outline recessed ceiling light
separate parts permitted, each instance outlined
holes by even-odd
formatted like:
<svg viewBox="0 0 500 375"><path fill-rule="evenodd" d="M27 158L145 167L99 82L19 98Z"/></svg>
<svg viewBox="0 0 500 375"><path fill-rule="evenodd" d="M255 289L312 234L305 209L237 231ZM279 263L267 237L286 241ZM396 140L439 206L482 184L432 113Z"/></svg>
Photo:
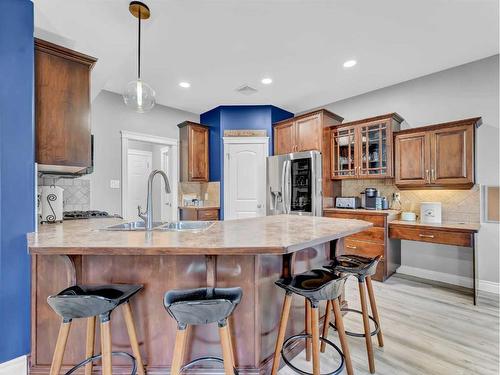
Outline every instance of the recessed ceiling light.
<svg viewBox="0 0 500 375"><path fill-rule="evenodd" d="M192 85L188 82L180 82L179 85L180 87L184 88L188 88Z"/></svg>
<svg viewBox="0 0 500 375"><path fill-rule="evenodd" d="M264 78L261 80L262 84L268 85L272 83L273 81L272 79L267 77L268 78Z"/></svg>
<svg viewBox="0 0 500 375"><path fill-rule="evenodd" d="M350 68L356 65L357 63L357 61L355 60L349 60L345 62L344 62L343 66L346 68Z"/></svg>

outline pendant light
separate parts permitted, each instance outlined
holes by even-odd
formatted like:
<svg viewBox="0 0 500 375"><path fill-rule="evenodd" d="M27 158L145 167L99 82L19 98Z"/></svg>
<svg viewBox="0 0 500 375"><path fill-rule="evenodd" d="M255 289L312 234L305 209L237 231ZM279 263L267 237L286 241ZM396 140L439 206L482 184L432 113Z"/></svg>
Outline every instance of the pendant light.
<svg viewBox="0 0 500 375"><path fill-rule="evenodd" d="M129 5L129 10L132 15L138 19L138 70L137 79L128 83L124 93L123 94L123 98L126 105L131 108L140 113L144 113L149 111L155 106L155 91L146 83L142 81L141 76L141 20L150 18L150 10L145 4L139 1L132 1Z"/></svg>

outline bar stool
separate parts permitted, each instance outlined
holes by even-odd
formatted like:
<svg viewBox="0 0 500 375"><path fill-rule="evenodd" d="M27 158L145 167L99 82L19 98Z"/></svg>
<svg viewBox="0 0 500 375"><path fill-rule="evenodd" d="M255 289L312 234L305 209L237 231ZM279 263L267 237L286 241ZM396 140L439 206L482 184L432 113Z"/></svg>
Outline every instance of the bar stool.
<svg viewBox="0 0 500 375"><path fill-rule="evenodd" d="M375 367L372 342L370 337L377 335L379 347L384 347L383 336L372 283L371 276L375 274L377 266L382 256L378 256L374 258L369 258L356 255L342 255L335 258L330 264L324 267L338 274L353 275L358 279L358 283L361 307L361 311L348 308L342 308L341 311L346 312L354 312L362 315L363 319L364 333L358 333L346 331L346 335L357 337L365 337L370 372L375 374ZM336 329L336 326L329 322L329 315L328 312L325 316L323 335L327 335L329 325ZM365 279L371 308L373 316L369 315L366 301L365 286ZM370 320L374 323L375 329L370 332Z"/></svg>
<svg viewBox="0 0 500 375"><path fill-rule="evenodd" d="M135 326L133 320L129 303L130 298L140 291L144 287L140 285L113 284L109 285L88 286L76 285L68 288L55 295L48 296L47 302L50 306L62 319L49 375L59 375L70 329L73 319L87 318L86 345L86 359L69 370L66 374L71 374L85 365L85 375L90 375L92 371L92 363L96 360L102 358L103 375L112 375L112 368L111 355L128 357L132 363L132 375L137 372L141 375L145 374L136 334ZM120 305L122 306L126 325L134 356L124 352L111 352L111 345L110 318L112 312ZM94 355L95 324L97 315L100 320L101 342L101 355Z"/></svg>
<svg viewBox="0 0 500 375"><path fill-rule="evenodd" d="M238 374L235 365L234 353L228 323L228 318L240 302L242 297L242 289L238 287L232 288L203 288L180 290L172 290L167 292L164 297L164 305L169 314L177 321L177 329L173 356L170 375L178 375L183 371L202 361L214 361L223 363L224 367L224 371L226 375ZM182 367L186 345L187 337L187 328L192 325L203 325L218 322L219 333L222 349L223 359L216 357L203 357L195 359Z"/></svg>
<svg viewBox="0 0 500 375"><path fill-rule="evenodd" d="M346 336L344 330L343 320L338 299L342 292L344 283L347 276L342 276L323 269L316 269L287 278L278 280L275 284L284 289L286 293L281 315L273 362L272 375L276 375L278 370L281 356L286 364L297 373L304 375L311 374L296 368L286 357L284 352L296 339L310 339L312 348L313 375L320 375L320 342L332 347L340 356L340 364L338 368L328 374L333 375L340 374L345 366L349 375L353 374L352 364ZM292 336L284 341L290 311L293 293L305 297L306 303L311 306L308 314L310 318L306 323L306 333ZM319 337L319 301L332 301L342 351L332 342L325 337Z"/></svg>

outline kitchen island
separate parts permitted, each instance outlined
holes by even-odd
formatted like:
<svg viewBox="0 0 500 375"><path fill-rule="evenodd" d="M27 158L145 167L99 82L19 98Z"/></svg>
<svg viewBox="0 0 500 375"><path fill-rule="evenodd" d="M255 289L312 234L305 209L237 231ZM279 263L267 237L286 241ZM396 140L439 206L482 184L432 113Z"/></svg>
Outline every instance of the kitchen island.
<svg viewBox="0 0 500 375"><path fill-rule="evenodd" d="M59 318L46 303L47 297L71 285L120 283L143 284L144 288L131 302L142 354L149 374L166 374L171 363L176 324L162 306L163 294L169 289L209 286L225 287L238 286L243 287L243 299L230 320L237 367L241 373L258 374L269 373L284 294L273 282L279 278L320 266L326 263L336 249L342 251L342 238L369 228L372 224L366 221L290 215L264 217L216 222L203 232L138 231L134 232L105 231L105 227L123 222L118 219L98 219L80 220L41 226L38 232L28 235L29 250L32 257L32 347L30 374L48 374L60 323ZM205 355L220 356L219 336L215 326L195 326L191 329L185 361ZM85 320L73 322L64 358L65 370L85 357ZM112 350L131 351L121 312L118 308L112 318ZM304 328L304 301L296 298L293 305L287 335L301 332ZM113 374L130 374L127 364L116 359ZM291 349L293 355L302 349L299 344ZM99 352L98 334L94 351ZM223 373L222 368L213 371ZM95 366L96 374L100 369Z"/></svg>

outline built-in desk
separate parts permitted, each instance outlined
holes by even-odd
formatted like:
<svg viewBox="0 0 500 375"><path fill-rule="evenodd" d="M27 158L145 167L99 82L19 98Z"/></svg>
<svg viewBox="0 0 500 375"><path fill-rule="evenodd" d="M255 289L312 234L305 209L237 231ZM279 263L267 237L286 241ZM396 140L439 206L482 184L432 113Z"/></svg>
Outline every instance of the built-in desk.
<svg viewBox="0 0 500 375"><path fill-rule="evenodd" d="M477 276L476 241L475 237L480 227L479 223L461 223L445 222L438 224L432 224L416 222L412 222L399 220L394 220L389 223L389 238L396 239L407 240L441 244L458 246L471 248L473 252L473 300L475 305L477 302Z"/></svg>

